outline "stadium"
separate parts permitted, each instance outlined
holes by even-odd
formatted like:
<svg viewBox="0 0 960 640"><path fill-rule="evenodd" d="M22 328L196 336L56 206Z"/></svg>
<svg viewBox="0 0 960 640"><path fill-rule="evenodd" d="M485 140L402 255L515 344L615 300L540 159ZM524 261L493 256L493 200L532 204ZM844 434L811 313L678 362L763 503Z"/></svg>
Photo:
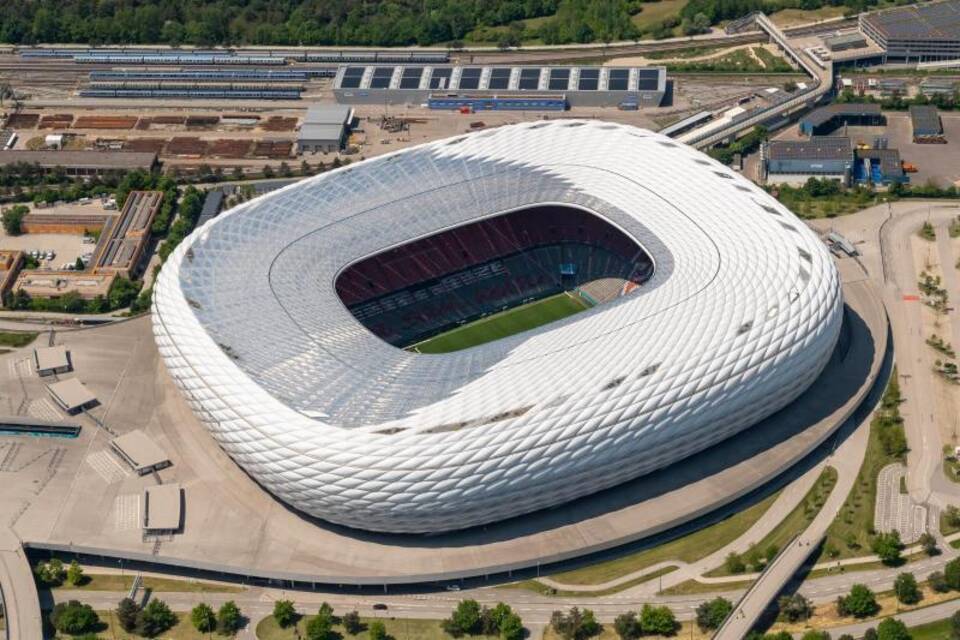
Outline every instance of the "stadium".
<svg viewBox="0 0 960 640"><path fill-rule="evenodd" d="M413 147L323 174L245 203L201 226L171 254L155 286L153 324L159 351L174 382L221 447L263 487L301 513L348 527L394 533L431 533L469 528L561 505L668 466L740 433L793 401L815 380L829 360L841 328L843 303L837 271L823 243L785 208L756 186L698 151L649 131L598 121L552 120L508 126Z"/></svg>

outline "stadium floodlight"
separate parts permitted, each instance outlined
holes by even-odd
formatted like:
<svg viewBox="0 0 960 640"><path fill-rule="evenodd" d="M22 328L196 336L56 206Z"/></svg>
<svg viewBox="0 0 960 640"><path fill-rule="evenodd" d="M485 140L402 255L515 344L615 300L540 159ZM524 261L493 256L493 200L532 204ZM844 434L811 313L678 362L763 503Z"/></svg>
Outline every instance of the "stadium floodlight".
<svg viewBox="0 0 960 640"><path fill-rule="evenodd" d="M657 470L734 436L790 403L814 381L829 360L841 327L843 302L837 270L822 241L766 192L702 153L658 134L624 125L593 121L553 120L507 126L421 145L327 172L240 205L196 229L167 260L155 287L153 322L157 345L172 379L221 447L259 483L291 506L310 515L352 527L389 532L437 532L475 526L562 504ZM654 271L636 291L552 324L454 353L421 355L387 344L357 320L337 293L336 280L348 267L383 251L498 214L548 204L589 212L628 235L648 255Z"/></svg>

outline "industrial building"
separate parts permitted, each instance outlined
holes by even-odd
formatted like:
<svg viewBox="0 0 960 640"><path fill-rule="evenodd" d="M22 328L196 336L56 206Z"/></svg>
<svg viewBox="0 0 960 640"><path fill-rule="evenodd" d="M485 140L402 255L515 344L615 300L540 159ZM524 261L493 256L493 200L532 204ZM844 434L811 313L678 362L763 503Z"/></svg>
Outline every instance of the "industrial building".
<svg viewBox="0 0 960 640"><path fill-rule="evenodd" d="M443 95L505 98L547 94L564 97L568 106L616 106L626 103L640 107L654 107L660 105L666 92L666 71L664 67L507 66L403 65L347 65L340 68L334 81L334 93L339 103L351 104L423 104L431 98L438 99ZM498 108L509 108L512 103L502 101Z"/></svg>
<svg viewBox="0 0 960 640"><path fill-rule="evenodd" d="M100 175L111 172L123 172L139 169L149 172L158 167L158 158L156 153L111 151L44 151L6 150L0 152L0 167L18 164L33 164L47 174L62 169L67 176L87 176Z"/></svg>
<svg viewBox="0 0 960 640"><path fill-rule="evenodd" d="M938 111L936 107L931 105L911 105L909 111L912 129L913 141L916 143L945 143L944 133L941 120Z"/></svg>
<svg viewBox="0 0 960 640"><path fill-rule="evenodd" d="M885 117L882 115L880 105L873 103L835 103L815 110L806 115L800 120L799 129L801 133L810 136L826 136L833 132L842 125L867 126L879 126L885 124Z"/></svg>
<svg viewBox="0 0 960 640"><path fill-rule="evenodd" d="M883 63L890 59L908 61L919 61L960 58L960 0L946 0L939 2L922 3L869 13L861 14L859 18L860 30L881 47Z"/></svg>
<svg viewBox="0 0 960 640"><path fill-rule="evenodd" d="M205 197L203 206L196 226L198 228L202 226L207 222L217 216L220 212L224 203L225 195L221 189L213 189L208 191Z"/></svg>
<svg viewBox="0 0 960 640"><path fill-rule="evenodd" d="M888 186L893 183L907 183L909 179L904 171L898 149L856 149L855 154L854 181L858 183L871 183L877 186Z"/></svg>
<svg viewBox="0 0 960 640"><path fill-rule="evenodd" d="M24 252L17 250L0 250L0 300L5 300L8 293L11 291L23 265L24 261Z"/></svg>
<svg viewBox="0 0 960 640"><path fill-rule="evenodd" d="M171 462L165 451L141 430L136 429L112 440L110 445L114 452L122 459L139 475L145 475L171 466Z"/></svg>
<svg viewBox="0 0 960 640"><path fill-rule="evenodd" d="M768 183L801 186L811 178L835 180L845 186L849 184L854 161L854 157L849 137L813 137L808 140L774 140L764 145L762 153Z"/></svg>
<svg viewBox="0 0 960 640"><path fill-rule="evenodd" d="M132 191L128 195L119 217L111 218L111 223L102 235L93 262L93 272L98 274L112 272L127 278L135 278L142 264L145 252L150 240L150 228L162 204L163 193L159 191Z"/></svg>
<svg viewBox="0 0 960 640"><path fill-rule="evenodd" d="M298 134L297 144L300 153L331 153L338 152L342 149L347 137L348 130L353 118L353 109L346 105L334 104L314 104L309 107Z"/></svg>

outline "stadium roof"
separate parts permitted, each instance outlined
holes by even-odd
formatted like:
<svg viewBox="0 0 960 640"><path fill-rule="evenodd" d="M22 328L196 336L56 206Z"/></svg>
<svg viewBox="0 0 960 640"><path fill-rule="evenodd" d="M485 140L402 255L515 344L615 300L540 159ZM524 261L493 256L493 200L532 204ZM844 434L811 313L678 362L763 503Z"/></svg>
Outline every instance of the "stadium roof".
<svg viewBox="0 0 960 640"><path fill-rule="evenodd" d="M960 0L948 0L940 2L921 3L867 14L862 18L891 40L938 41L960 41Z"/></svg>
<svg viewBox="0 0 960 640"><path fill-rule="evenodd" d="M464 528L557 505L656 470L732 436L791 402L817 377L831 355L839 332L843 306L837 272L823 243L775 199L744 178L696 150L649 131L601 121L551 120L507 126L421 145L331 171L240 205L196 230L168 259L156 283L152 319L159 350L172 377L223 448L261 485L302 512L352 527L397 532L425 532ZM654 262L653 276L636 292L538 329L453 353L419 356L376 339L344 306L333 287L338 274L350 264L388 248L493 215L548 203L582 209L623 230Z"/></svg>

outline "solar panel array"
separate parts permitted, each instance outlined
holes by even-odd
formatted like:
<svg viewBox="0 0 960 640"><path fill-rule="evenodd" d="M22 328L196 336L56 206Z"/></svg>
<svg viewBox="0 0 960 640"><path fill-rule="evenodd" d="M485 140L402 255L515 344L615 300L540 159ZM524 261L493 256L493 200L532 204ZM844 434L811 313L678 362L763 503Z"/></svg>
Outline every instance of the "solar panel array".
<svg viewBox="0 0 960 640"><path fill-rule="evenodd" d="M879 12L864 16L863 21L882 38L893 40L935 41L940 42L947 41L960 42L960 0L949 0L944 2L926 3Z"/></svg>
<svg viewBox="0 0 960 640"><path fill-rule="evenodd" d="M560 67L522 66L459 66L383 65L347 65L339 68L335 89L359 89L441 91L494 91L578 92L603 91L616 92L663 91L665 87L665 69L661 67L589 67L567 66Z"/></svg>

